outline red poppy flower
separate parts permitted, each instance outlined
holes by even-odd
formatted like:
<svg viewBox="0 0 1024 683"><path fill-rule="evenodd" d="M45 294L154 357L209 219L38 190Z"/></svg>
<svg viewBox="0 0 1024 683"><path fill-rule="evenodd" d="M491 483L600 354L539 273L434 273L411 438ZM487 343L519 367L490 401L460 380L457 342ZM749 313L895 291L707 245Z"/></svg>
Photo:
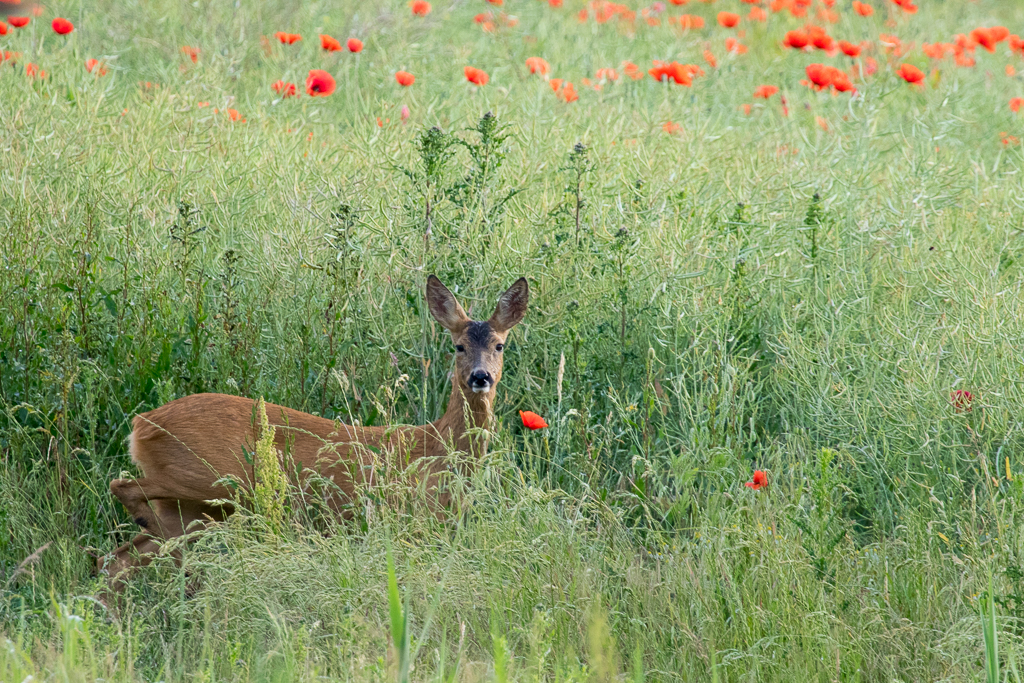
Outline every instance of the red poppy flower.
<svg viewBox="0 0 1024 683"><path fill-rule="evenodd" d="M830 66L821 64L810 64L805 68L805 72L810 82L820 90L827 88L832 85L833 80L834 68Z"/></svg>
<svg viewBox="0 0 1024 683"><path fill-rule="evenodd" d="M677 84L687 86L692 85L692 77L695 75L703 75L704 72L697 66L689 64L684 65L675 61L667 63L655 60L654 65L648 72L655 80L660 81L671 79Z"/></svg>
<svg viewBox="0 0 1024 683"><path fill-rule="evenodd" d="M95 74L99 76L104 76L107 74L107 70L103 64L103 63L96 59L90 58L85 61L85 67L87 72Z"/></svg>
<svg viewBox="0 0 1024 683"><path fill-rule="evenodd" d="M711 51L706 49L703 53L703 57L708 64L712 68L717 68L717 59Z"/></svg>
<svg viewBox="0 0 1024 683"><path fill-rule="evenodd" d="M272 89L283 98L293 97L297 96L297 88L294 83L284 82L283 80L279 80L272 85Z"/></svg>
<svg viewBox="0 0 1024 683"><path fill-rule="evenodd" d="M925 75L920 69L910 64L904 63L900 67L897 73L902 78L909 83L916 84L923 82Z"/></svg>
<svg viewBox="0 0 1024 683"><path fill-rule="evenodd" d="M282 44L286 44L290 45L302 40L301 35L297 34L292 34L278 31L274 35Z"/></svg>
<svg viewBox="0 0 1024 683"><path fill-rule="evenodd" d="M700 16L684 14L677 18L676 22L681 30L699 29L704 27L704 19Z"/></svg>
<svg viewBox="0 0 1024 683"><path fill-rule="evenodd" d="M748 48L736 39L731 37L725 40L725 44L726 50L730 53L738 55L747 53Z"/></svg>
<svg viewBox="0 0 1024 683"><path fill-rule="evenodd" d="M226 110L226 113L232 122L236 122L241 121L242 123L247 122L236 109L230 108Z"/></svg>
<svg viewBox="0 0 1024 683"><path fill-rule="evenodd" d="M55 18L52 23L52 27L53 31L60 35L66 35L71 33L74 29L72 22L63 18Z"/></svg>
<svg viewBox="0 0 1024 683"><path fill-rule="evenodd" d="M871 16L874 12L873 7L869 4L862 2L857 1L859 0L855 0L852 4L853 9L860 15L866 17Z"/></svg>
<svg viewBox="0 0 1024 683"><path fill-rule="evenodd" d="M310 70L306 80L306 91L308 95L313 97L322 96L328 96L335 91L336 83L334 78L326 71L319 69Z"/></svg>
<svg viewBox="0 0 1024 683"><path fill-rule="evenodd" d="M183 46L180 49L181 53L190 59L193 63L197 63L199 57L200 51L198 47L190 46Z"/></svg>
<svg viewBox="0 0 1024 683"><path fill-rule="evenodd" d="M862 48L860 46L844 40L839 40L838 45L841 51L848 56L855 58L859 56Z"/></svg>
<svg viewBox="0 0 1024 683"><path fill-rule="evenodd" d="M976 44L981 46L990 52L994 52L997 44L1008 38L1010 34L1007 28L999 26L988 28L978 28L973 30L970 34L971 40Z"/></svg>
<svg viewBox="0 0 1024 683"><path fill-rule="evenodd" d="M16 28L21 28L27 26L30 22L30 18L22 16L9 16L8 19L10 25Z"/></svg>
<svg viewBox="0 0 1024 683"><path fill-rule="evenodd" d="M631 62L627 61L622 64L623 72L633 80L639 80L644 78L644 72L639 66Z"/></svg>
<svg viewBox="0 0 1024 683"><path fill-rule="evenodd" d="M832 86L836 92L844 92L856 93L856 90L846 73L835 68L832 73Z"/></svg>
<svg viewBox="0 0 1024 683"><path fill-rule="evenodd" d="M805 31L799 30L794 30L786 32L783 43L785 47L797 49L802 49L810 44L810 37Z"/></svg>
<svg viewBox="0 0 1024 683"><path fill-rule="evenodd" d="M26 75L30 78L36 78L45 79L47 76L47 72L41 69L35 64L30 62L26 66Z"/></svg>
<svg viewBox="0 0 1024 683"><path fill-rule="evenodd" d="M779 87L772 85L761 85L754 90L753 98L758 99L763 99L768 100L779 91Z"/></svg>
<svg viewBox="0 0 1024 683"><path fill-rule="evenodd" d="M530 411L519 411L520 416L524 426L532 430L547 428L549 426L544 419L537 414Z"/></svg>
<svg viewBox="0 0 1024 683"><path fill-rule="evenodd" d="M356 38L348 38L346 45L347 49L352 53L357 53L362 51L363 47L363 42Z"/></svg>
<svg viewBox="0 0 1024 683"><path fill-rule="evenodd" d="M395 75L395 79L401 86L406 87L411 86L415 81L414 75L408 72L404 71L397 71Z"/></svg>
<svg viewBox="0 0 1024 683"><path fill-rule="evenodd" d="M951 402L957 412L969 412L972 408L972 403L974 399L974 395L970 391L961 389L960 390L956 390L951 393Z"/></svg>
<svg viewBox="0 0 1024 683"><path fill-rule="evenodd" d="M424 16L430 13L431 9L431 4L425 0L413 0L409 5L413 14L420 16Z"/></svg>
<svg viewBox="0 0 1024 683"><path fill-rule="evenodd" d="M342 46L339 41L331 36L321 34L319 36L322 49L329 52L333 52L342 51Z"/></svg>
<svg viewBox="0 0 1024 683"><path fill-rule="evenodd" d="M482 86L487 84L489 80L489 75L481 69L470 66L466 66L464 69L464 73L466 80L478 86Z"/></svg>
<svg viewBox="0 0 1024 683"><path fill-rule="evenodd" d="M768 481L766 472L759 470L755 470L751 483L746 481L745 486L754 490L758 490L768 485Z"/></svg>
<svg viewBox="0 0 1024 683"><path fill-rule="evenodd" d="M8 26L4 21L0 21L0 35L6 35L8 32Z"/></svg>
<svg viewBox="0 0 1024 683"><path fill-rule="evenodd" d="M615 69L609 68L598 68L595 75L598 80L616 82L619 78L619 74Z"/></svg>
<svg viewBox="0 0 1024 683"><path fill-rule="evenodd" d="M755 6L751 8L748 18L750 21L765 22L767 21L767 14L764 9Z"/></svg>
<svg viewBox="0 0 1024 683"><path fill-rule="evenodd" d="M740 15L732 12L723 11L718 13L717 20L720 25L726 28L733 28L739 24L741 18Z"/></svg>
<svg viewBox="0 0 1024 683"><path fill-rule="evenodd" d="M567 103L570 103L578 100L578 94L572 82L566 82L561 79L552 79L551 86L557 97Z"/></svg>
<svg viewBox="0 0 1024 683"><path fill-rule="evenodd" d="M1010 108L1013 113L1018 113L1024 105L1024 98L1019 97L1015 97L1010 100L1009 104Z"/></svg>
<svg viewBox="0 0 1024 683"><path fill-rule="evenodd" d="M893 4L897 5L904 11L912 14L917 12L918 8L914 3L913 0L892 0Z"/></svg>
<svg viewBox="0 0 1024 683"><path fill-rule="evenodd" d="M546 75L550 69L549 63L541 57L530 57L526 59L526 65L530 71L531 74L535 74Z"/></svg>

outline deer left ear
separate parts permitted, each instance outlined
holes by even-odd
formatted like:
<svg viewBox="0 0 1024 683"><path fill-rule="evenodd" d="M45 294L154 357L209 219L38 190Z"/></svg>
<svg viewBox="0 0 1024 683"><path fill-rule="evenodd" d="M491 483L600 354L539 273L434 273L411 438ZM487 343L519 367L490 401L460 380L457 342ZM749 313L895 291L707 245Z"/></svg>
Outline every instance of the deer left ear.
<svg viewBox="0 0 1024 683"><path fill-rule="evenodd" d="M527 311L529 295L529 288L526 278L520 278L500 297L496 308L489 321L491 328L500 333L506 332L520 322L524 317Z"/></svg>

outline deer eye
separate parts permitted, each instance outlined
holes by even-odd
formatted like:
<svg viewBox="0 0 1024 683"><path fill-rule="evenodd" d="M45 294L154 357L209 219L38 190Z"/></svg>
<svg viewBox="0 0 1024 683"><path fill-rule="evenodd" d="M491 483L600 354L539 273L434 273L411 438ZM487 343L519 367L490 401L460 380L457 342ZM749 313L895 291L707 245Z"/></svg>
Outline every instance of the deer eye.
<svg viewBox="0 0 1024 683"><path fill-rule="evenodd" d="M457 352L461 353L465 351L465 347L464 346L460 344L461 345L456 345L456 348Z"/></svg>
<svg viewBox="0 0 1024 683"><path fill-rule="evenodd" d="M498 352L500 352L503 350L504 346L505 345L500 343L495 346L495 350Z"/></svg>

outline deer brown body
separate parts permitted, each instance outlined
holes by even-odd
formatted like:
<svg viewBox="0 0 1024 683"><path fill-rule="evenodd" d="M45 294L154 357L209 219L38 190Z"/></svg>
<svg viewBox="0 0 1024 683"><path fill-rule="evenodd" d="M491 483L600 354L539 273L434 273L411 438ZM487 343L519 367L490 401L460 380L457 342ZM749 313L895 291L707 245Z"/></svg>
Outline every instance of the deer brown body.
<svg viewBox="0 0 1024 683"><path fill-rule="evenodd" d="M427 285L427 300L432 316L449 331L456 346L456 364L451 395L445 414L437 421L422 426L376 427L350 426L270 403L265 406L268 420L275 428L275 446L289 455L297 470L317 473L332 479L348 502L354 499L357 486L368 483L383 454L393 454L400 462L417 463L429 489L436 489L454 451L464 454L469 467L485 453L487 441L466 431L489 426L496 386L502 371L502 350L508 331L524 317L528 299L528 284L521 278L500 299L493 316L486 322L472 322L442 282L431 275ZM112 558L100 558L100 568L116 579L128 568L145 565L162 540L183 535L194 524L225 517L231 508L215 501L230 498L231 492L223 483L228 476L246 486L253 482L252 454L259 434L255 400L222 394L198 394L184 397L135 417L128 447L144 478L114 480L109 487L144 531L114 553Z"/></svg>

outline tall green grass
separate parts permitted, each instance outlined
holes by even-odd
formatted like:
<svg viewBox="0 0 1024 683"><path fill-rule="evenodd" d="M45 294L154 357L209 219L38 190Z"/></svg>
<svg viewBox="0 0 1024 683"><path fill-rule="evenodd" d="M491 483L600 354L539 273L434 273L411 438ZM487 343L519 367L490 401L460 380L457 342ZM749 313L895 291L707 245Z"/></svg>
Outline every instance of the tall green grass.
<svg viewBox="0 0 1024 683"><path fill-rule="evenodd" d="M519 25L489 36L472 19L485 3L435 3L432 14L416 20L403 3L262 3L257 7L163 1L61 6L77 29L67 40L49 33L47 15L0 41L24 57L0 76L0 680L221 681L397 680L544 680L876 681L1017 679L1024 610L1024 566L1019 520L1024 492L1021 147L1001 145L1000 133L1023 135L1007 101L1023 89L1003 68L1021 58L978 50L973 70L943 63L924 89L909 88L876 52L881 68L853 99L812 92L799 84L806 63L846 59L782 51L781 36L804 22L781 13L745 29L749 54L726 57L713 13L740 3L686 5L709 20L704 31L576 21L579 5L507 0ZM437 273L476 317L488 316L499 293L522 274L531 279L531 311L509 340L490 450L444 520L426 512L412 485L396 471L361 500L354 521L335 520L306 491L269 517L258 505L192 539L178 567L167 551L108 606L98 602L94 561L137 531L106 488L111 478L135 474L124 444L132 415L191 392L216 391L250 396L361 424L422 423L440 416L448 395L451 344L423 307L423 283ZM845 12L831 34L856 41L892 32L918 45L999 22L1020 33L1024 12L1015 3L931 3L909 18L881 6L871 20ZM697 63L709 45L721 62L688 88L627 79L594 92L579 85L598 68L662 58ZM301 83L309 68L328 68L340 85L329 99L276 100L270 85L280 78ZM566 106L522 64L537 54L581 89L581 101ZM316 33L366 40L360 55L321 53ZM790 114L776 100L741 111L762 82L782 86ZM517 422L520 408L544 415L551 428L531 433ZM461 77L465 63L486 69L492 81L478 90ZM276 29L303 33L297 46L260 45ZM96 79L81 66L85 57L105 58L111 73ZM47 81L27 80L20 69L29 59L50 72ZM754 468L768 471L767 489L746 489ZM951 391L973 392L971 410L954 407ZM408 90L392 82L401 67L418 77ZM186 43L202 49L196 66L178 53ZM247 119L234 123L212 109L229 107ZM903 59L925 66L916 48Z"/></svg>

